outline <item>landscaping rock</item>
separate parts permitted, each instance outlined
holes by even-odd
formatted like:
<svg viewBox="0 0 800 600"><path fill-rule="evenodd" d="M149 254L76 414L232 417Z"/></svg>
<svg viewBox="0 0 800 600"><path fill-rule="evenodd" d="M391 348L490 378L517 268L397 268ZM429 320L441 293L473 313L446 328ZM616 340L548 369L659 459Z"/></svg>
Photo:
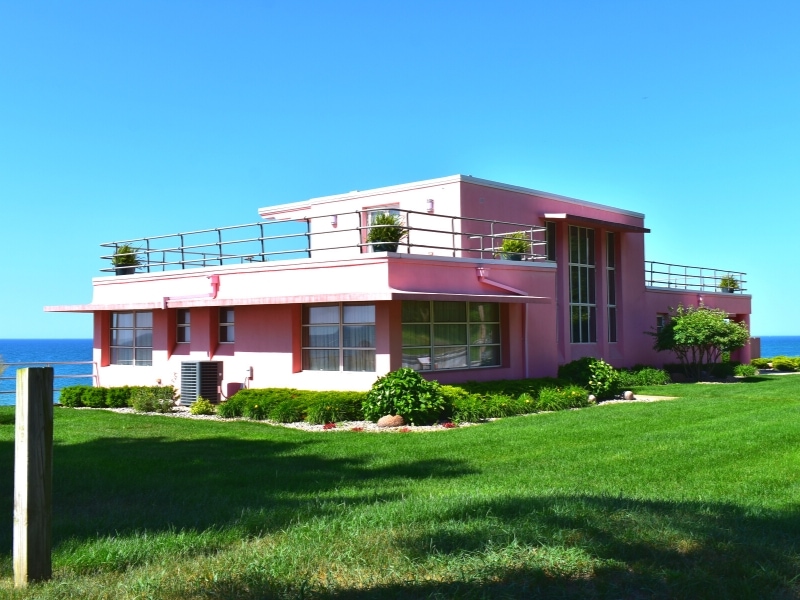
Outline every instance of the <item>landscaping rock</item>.
<svg viewBox="0 0 800 600"><path fill-rule="evenodd" d="M625 391L622 397L626 400L634 400L635 396L633 392L631 391Z"/></svg>
<svg viewBox="0 0 800 600"><path fill-rule="evenodd" d="M403 417L399 415L387 415L380 418L377 423L377 427L399 427L405 425Z"/></svg>
<svg viewBox="0 0 800 600"><path fill-rule="evenodd" d="M591 393L588 397L588 402L591 404L596 404L597 400L596 396L592 394Z"/></svg>

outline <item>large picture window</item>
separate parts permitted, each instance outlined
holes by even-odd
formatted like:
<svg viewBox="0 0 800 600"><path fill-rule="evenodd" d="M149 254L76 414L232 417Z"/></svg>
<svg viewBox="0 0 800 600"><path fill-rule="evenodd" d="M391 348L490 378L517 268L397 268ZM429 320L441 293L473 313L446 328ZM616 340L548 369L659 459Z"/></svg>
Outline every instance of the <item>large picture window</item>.
<svg viewBox="0 0 800 600"><path fill-rule="evenodd" d="M145 312L132 311L128 312L112 312L111 319L110 363L116 365L152 366L152 331L153 325L152 312Z"/></svg>
<svg viewBox="0 0 800 600"><path fill-rule="evenodd" d="M440 301L404 301L402 307L403 367L408 367L418 371L496 367L501 365L500 338L500 309L498 303L475 303Z"/></svg>
<svg viewBox="0 0 800 600"><path fill-rule="evenodd" d="M375 304L322 304L303 306L302 357L303 370L344 371L375 372Z"/></svg>
<svg viewBox="0 0 800 600"><path fill-rule="evenodd" d="M595 266L595 232L591 229L574 226L569 226L570 307L571 327L571 343L596 343L596 289Z"/></svg>

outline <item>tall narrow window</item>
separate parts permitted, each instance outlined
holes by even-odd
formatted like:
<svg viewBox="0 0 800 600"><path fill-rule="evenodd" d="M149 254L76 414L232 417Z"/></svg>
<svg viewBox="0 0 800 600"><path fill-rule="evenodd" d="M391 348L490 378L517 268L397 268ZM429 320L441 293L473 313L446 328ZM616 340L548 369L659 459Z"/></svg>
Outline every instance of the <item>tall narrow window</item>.
<svg viewBox="0 0 800 600"><path fill-rule="evenodd" d="M219 309L219 343L234 343L235 339L235 333L234 322L235 316L233 308L223 308L225 307Z"/></svg>
<svg viewBox="0 0 800 600"><path fill-rule="evenodd" d="M112 312L111 319L110 364L121 365L152 366L152 330L153 326L152 313L148 311L144 312L132 311L128 312Z"/></svg>
<svg viewBox="0 0 800 600"><path fill-rule="evenodd" d="M656 318L656 332L660 334L666 325L668 321L668 313L657 313Z"/></svg>
<svg viewBox="0 0 800 600"><path fill-rule="evenodd" d="M347 371L375 372L375 304L331 304L329 305L307 305L303 307L302 360L304 370Z"/></svg>
<svg viewBox="0 0 800 600"><path fill-rule="evenodd" d="M551 221L545 222L546 230L546 259L549 261L556 261L556 223Z"/></svg>
<svg viewBox="0 0 800 600"><path fill-rule="evenodd" d="M190 316L190 309L177 309L177 343L188 343L191 341Z"/></svg>
<svg viewBox="0 0 800 600"><path fill-rule="evenodd" d="M607 294L607 313L608 341L613 343L617 341L616 272L616 252L615 247L616 237L614 233L608 232L606 236L606 242L607 246L606 250Z"/></svg>
<svg viewBox="0 0 800 600"><path fill-rule="evenodd" d="M574 226L569 226L570 306L571 330L571 343L596 343L596 290L595 267L595 233L592 229Z"/></svg>
<svg viewBox="0 0 800 600"><path fill-rule="evenodd" d="M403 366L418 370L436 370L493 367L500 366L500 312L498 303L479 303L424 301L403 301L402 322Z"/></svg>

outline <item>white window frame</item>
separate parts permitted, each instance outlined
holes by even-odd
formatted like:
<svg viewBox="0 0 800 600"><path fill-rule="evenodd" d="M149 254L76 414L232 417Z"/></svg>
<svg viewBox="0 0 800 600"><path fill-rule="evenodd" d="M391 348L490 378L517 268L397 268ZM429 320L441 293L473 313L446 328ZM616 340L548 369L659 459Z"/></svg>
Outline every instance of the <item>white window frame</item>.
<svg viewBox="0 0 800 600"><path fill-rule="evenodd" d="M123 366L152 366L152 359L153 319L153 315L152 311L113 311L111 314L110 329L109 358L109 364ZM132 331L132 344L128 345L114 344L115 332L128 331ZM132 327L114 326L117 316L130 314L132 319ZM132 354L132 361L120 361L116 354L121 350L131 350ZM149 315L150 323L150 327L138 326L138 315L145 315ZM140 339L144 333L149 331L150 344L149 346L140 342ZM138 358L140 351L149 355L149 358Z"/></svg>
<svg viewBox="0 0 800 600"><path fill-rule="evenodd" d="M376 351L375 304L368 302L340 302L309 305L304 305L303 309L301 345L301 362L303 371L348 372L375 372ZM305 332L314 327L334 327L338 327L338 344L334 346L315 346L305 345L303 341L312 337ZM344 346L345 338L344 327L372 327L373 346ZM319 351L338 352L338 369L311 369L311 360L306 358L306 352ZM326 323L306 323L306 308L327 307L338 307L338 321ZM372 369L354 370L345 369L346 365L345 354L349 351L372 353ZM353 322L345 321L345 308L351 306L368 306L373 308L373 321Z"/></svg>
<svg viewBox="0 0 800 600"><path fill-rule="evenodd" d="M176 343L183 344L189 344L191 341L191 311L187 308L182 309L177 309L176 316L177 325L176 326ZM182 322L181 316L185 314L187 318L186 322Z"/></svg>
<svg viewBox="0 0 800 600"><path fill-rule="evenodd" d="M220 307L218 315L219 315L219 326L218 330L219 336L219 344L235 344L235 309L232 307ZM223 320L223 313L226 311L230 311L230 320ZM223 336L223 330L225 333Z"/></svg>

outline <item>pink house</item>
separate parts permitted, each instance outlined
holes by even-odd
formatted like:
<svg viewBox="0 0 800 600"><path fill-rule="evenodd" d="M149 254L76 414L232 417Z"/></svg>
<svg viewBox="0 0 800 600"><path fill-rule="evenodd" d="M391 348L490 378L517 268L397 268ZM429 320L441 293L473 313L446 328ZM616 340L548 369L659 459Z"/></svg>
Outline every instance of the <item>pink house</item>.
<svg viewBox="0 0 800 600"><path fill-rule="evenodd" d="M136 248L140 264L131 275L111 267L93 281L93 298L90 304L46 307L46 311L94 313L94 354L101 386L173 383L181 388L184 400L203 395L230 394L241 386L357 390L368 389L378 376L406 365L442 383L555 375L559 365L584 356L601 357L617 367L668 362L673 358L653 352L649 332L660 326L672 306L701 304L724 309L732 319L749 323L751 303L743 273L645 261L644 214L510 185L460 175L326 197L259 209L260 223L103 244L108 258L123 242ZM394 252L366 241L376 215L389 212L398 216L408 233ZM504 252L503 243L512 235L524 238L524 252ZM745 347L732 358L748 362L751 348ZM724 277L736 279L735 290L720 287Z"/></svg>

